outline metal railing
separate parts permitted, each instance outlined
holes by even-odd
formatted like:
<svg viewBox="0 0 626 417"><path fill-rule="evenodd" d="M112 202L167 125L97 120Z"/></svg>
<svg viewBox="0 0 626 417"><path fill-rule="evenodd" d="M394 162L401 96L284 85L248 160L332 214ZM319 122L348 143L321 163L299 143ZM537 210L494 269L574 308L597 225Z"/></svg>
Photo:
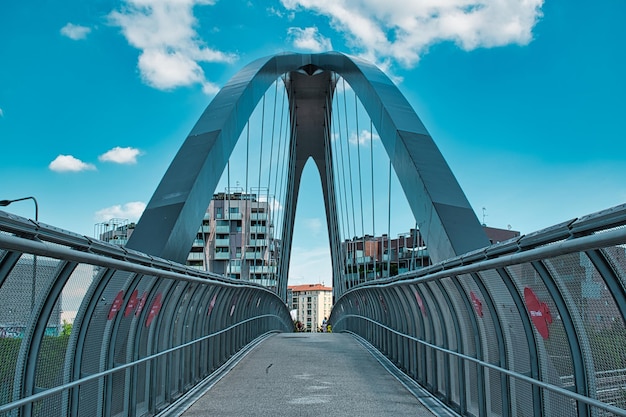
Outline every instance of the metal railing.
<svg viewBox="0 0 626 417"><path fill-rule="evenodd" d="M253 341L274 331L292 331L293 325L286 305L272 292L260 286L239 282L75 234L0 211L0 416L139 416L156 414L217 370L234 354Z"/></svg>
<svg viewBox="0 0 626 417"><path fill-rule="evenodd" d="M334 331L352 332L367 340L396 364L404 372L461 415L486 416L626 416L626 325L626 204L460 256L430 267L385 280L379 280L357 286L346 293L336 302L330 320Z"/></svg>

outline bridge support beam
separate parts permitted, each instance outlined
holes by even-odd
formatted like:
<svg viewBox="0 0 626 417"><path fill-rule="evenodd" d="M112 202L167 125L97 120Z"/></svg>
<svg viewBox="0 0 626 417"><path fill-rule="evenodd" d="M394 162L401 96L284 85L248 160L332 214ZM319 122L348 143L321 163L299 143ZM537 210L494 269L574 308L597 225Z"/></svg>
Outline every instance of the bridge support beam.
<svg viewBox="0 0 626 417"><path fill-rule="evenodd" d="M325 158L324 145L328 132L325 115L329 108L331 92L330 74L338 74L347 81L360 99L379 135L397 175L422 235L428 246L431 259L436 262L489 245L488 240L474 212L435 143L408 102L389 78L374 65L339 53L318 54L284 54L258 60L245 67L220 91L204 112L180 149L155 192L128 243L127 247L177 262L184 263L205 213L217 184L240 135L255 107L267 89L279 77L289 73L292 84L290 95L292 114L297 119L292 131L294 159L290 167L291 188L289 198L296 198L303 164L310 156L314 159L321 176L331 243L335 246L338 233L330 197L332 180ZM292 212L286 219L285 229L292 230L296 200L289 204ZM281 269L286 274L291 246L289 240ZM279 277L279 293L286 294L287 275ZM333 278L335 288L342 288L342 276Z"/></svg>

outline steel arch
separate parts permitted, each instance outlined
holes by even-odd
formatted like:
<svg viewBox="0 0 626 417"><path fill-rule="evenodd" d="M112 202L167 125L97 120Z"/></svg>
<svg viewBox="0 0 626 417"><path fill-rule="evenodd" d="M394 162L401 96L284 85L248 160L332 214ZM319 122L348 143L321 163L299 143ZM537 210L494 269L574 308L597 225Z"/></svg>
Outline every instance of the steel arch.
<svg viewBox="0 0 626 417"><path fill-rule="evenodd" d="M406 99L388 77L374 65L337 52L319 54L282 54L254 61L237 73L212 100L184 142L158 186L126 247L178 262L185 262L188 252L212 195L208 190L214 190L241 133L255 107L267 89L280 76L290 73L291 88L304 87L317 91L314 102L328 107L333 87L321 82L311 84L311 79L327 72L337 73L347 81L359 97L378 132L397 174L422 234L429 247L431 258L436 262L488 245L488 240L464 194L446 162L431 137ZM315 160L323 180L330 241L334 242L333 209L329 207L329 175L324 158L318 159L329 126L318 126L315 137L295 127L291 141L301 140L307 151L295 157ZM294 196L290 213L285 219L286 225L293 224L299 180L297 161L290 168L296 172L292 181ZM297 103L309 113L320 112L303 101ZM295 109L294 102L299 100L298 95L290 94L290 108ZM290 248L290 236L285 236L284 248ZM325 115L320 115L320 123L324 125ZM282 278L281 287L286 287L286 279ZM288 266L289 253L285 253L286 261Z"/></svg>

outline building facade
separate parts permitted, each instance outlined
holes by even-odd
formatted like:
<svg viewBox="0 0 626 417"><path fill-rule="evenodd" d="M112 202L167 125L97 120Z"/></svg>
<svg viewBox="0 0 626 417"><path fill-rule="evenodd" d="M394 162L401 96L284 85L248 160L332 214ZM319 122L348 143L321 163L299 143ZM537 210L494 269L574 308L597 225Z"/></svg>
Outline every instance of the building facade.
<svg viewBox="0 0 626 417"><path fill-rule="evenodd" d="M186 262L189 266L227 276L233 279L239 279L257 283L274 289L277 284L277 266L280 247L279 240L274 238L274 231L270 203L266 201L259 201L256 194L237 192L233 193L218 193L213 196Z"/></svg>
<svg viewBox="0 0 626 417"><path fill-rule="evenodd" d="M186 265L199 269L227 276L233 279L239 279L257 283L272 288L277 288L277 268L280 246L280 241L274 238L274 228L272 222L272 213L270 205L267 201L259 201L256 194L236 192L214 194L187 258ZM123 219L112 219L107 222L96 224L94 234L99 239L113 244L125 245L133 231L135 224Z"/></svg>
<svg viewBox="0 0 626 417"><path fill-rule="evenodd" d="M127 219L113 218L105 222L97 223L94 227L94 236L100 240L122 246L126 245L135 228L135 223L131 222Z"/></svg>
<svg viewBox="0 0 626 417"><path fill-rule="evenodd" d="M303 330L307 332L318 332L322 330L323 324L330 314L332 307L332 287L327 287L322 284L306 284L302 285L288 286L287 297L290 309L295 312L295 320L299 321L303 326Z"/></svg>
<svg viewBox="0 0 626 417"><path fill-rule="evenodd" d="M345 240L342 245L346 289L366 281L392 276L431 265L428 249L418 229L411 229L408 233L399 234L397 238L391 238L387 235L377 236L368 235ZM520 232L507 229L494 228L483 225L484 230L491 243L496 243L520 236Z"/></svg>
<svg viewBox="0 0 626 417"><path fill-rule="evenodd" d="M59 262L46 257L23 254L18 262L10 272L6 281L2 283L2 298L4 302L0 311L0 338L23 338L33 311L41 300L42 290L56 273L59 266ZM58 336L61 330L62 322L62 295L61 293L51 312L49 321L46 325L45 334L49 336Z"/></svg>

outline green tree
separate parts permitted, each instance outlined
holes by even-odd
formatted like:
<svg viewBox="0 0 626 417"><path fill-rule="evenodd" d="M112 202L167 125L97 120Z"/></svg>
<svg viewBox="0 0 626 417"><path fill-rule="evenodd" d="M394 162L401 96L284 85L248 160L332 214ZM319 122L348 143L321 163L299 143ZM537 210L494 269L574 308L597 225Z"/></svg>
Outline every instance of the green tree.
<svg viewBox="0 0 626 417"><path fill-rule="evenodd" d="M73 326L73 324L68 322L65 320L63 320L61 334L61 336L68 337L71 333Z"/></svg>

